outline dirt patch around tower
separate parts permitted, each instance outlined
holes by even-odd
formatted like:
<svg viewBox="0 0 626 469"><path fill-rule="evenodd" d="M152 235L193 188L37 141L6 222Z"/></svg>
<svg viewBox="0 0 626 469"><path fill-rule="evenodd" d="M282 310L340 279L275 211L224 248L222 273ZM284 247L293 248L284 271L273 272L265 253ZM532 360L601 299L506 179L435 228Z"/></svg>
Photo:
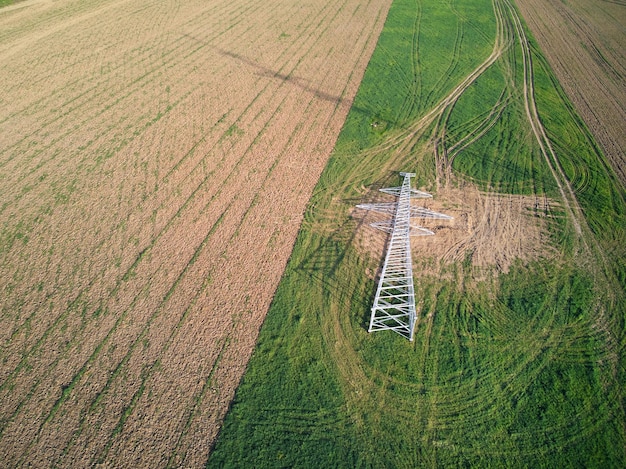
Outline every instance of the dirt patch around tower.
<svg viewBox="0 0 626 469"><path fill-rule="evenodd" d="M411 241L415 274L439 274L442 266L465 261L471 263L477 276L487 269L499 272L508 272L510 266L517 259L528 261L549 255L549 248L546 239L549 235L547 222L558 207L549 199L529 196L502 194L482 191L470 182L461 182L443 188L431 199L412 199L412 206L422 206L453 217L453 220L414 218L412 223L430 230L436 235L424 236L412 236ZM368 225L370 223L391 219L385 215L356 208L351 215L360 222L355 243L372 257L383 259L389 235ZM395 202L394 198L381 193L371 193L371 199L380 202Z"/></svg>

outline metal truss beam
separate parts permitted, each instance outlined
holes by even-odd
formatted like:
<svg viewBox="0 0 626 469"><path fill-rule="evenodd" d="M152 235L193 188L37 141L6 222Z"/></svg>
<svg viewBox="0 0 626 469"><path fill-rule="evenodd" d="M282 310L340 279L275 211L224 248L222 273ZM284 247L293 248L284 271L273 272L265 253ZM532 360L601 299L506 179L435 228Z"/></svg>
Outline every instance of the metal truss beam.
<svg viewBox="0 0 626 469"><path fill-rule="evenodd" d="M411 218L421 218L442 219L451 220L453 217L422 207L410 206L410 214ZM371 204L360 204L356 206L358 208L385 214L394 215L396 211L397 203L373 203Z"/></svg>
<svg viewBox="0 0 626 469"><path fill-rule="evenodd" d="M432 198L431 194L414 189L410 189L410 194L411 198ZM394 187L392 188L388 188L380 189L381 192L396 196L400 195L402 187Z"/></svg>
<svg viewBox="0 0 626 469"><path fill-rule="evenodd" d="M393 232L393 221L383 221L381 222L375 222L370 224L370 226L390 234ZM410 236L419 236L434 235L435 233L421 226L411 225L410 228Z"/></svg>
<svg viewBox="0 0 626 469"><path fill-rule="evenodd" d="M399 195L391 229L391 237L371 312L371 318L368 332L380 330L391 330L400 334L413 341L414 329L417 317L415 306L415 301L410 241L411 227L410 221L411 217L411 178L416 175L412 173L401 173L404 179Z"/></svg>
<svg viewBox="0 0 626 469"><path fill-rule="evenodd" d="M393 216L393 220L371 223L372 227L385 231L391 235L371 312L371 317L368 332L383 330L391 330L413 341L415 325L417 320L413 279L410 237L416 235L435 235L431 230L411 224L411 218L425 218L449 220L453 217L422 207L411 207L411 198L431 198L430 194L411 188L411 177L415 177L415 173L399 173L404 179L401 187L381 189L381 192L398 197L397 203L378 203L357 205L357 208L379 212Z"/></svg>

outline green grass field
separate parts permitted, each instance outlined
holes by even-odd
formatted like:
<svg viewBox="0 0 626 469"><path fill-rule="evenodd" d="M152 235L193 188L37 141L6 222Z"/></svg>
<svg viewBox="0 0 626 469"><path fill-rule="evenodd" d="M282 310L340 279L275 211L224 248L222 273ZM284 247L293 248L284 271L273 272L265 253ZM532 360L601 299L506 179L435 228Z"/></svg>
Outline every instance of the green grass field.
<svg viewBox="0 0 626 469"><path fill-rule="evenodd" d="M623 467L626 463L624 395L624 314L626 310L626 194L561 89L532 38L515 29L517 14L505 0L433 1L394 0L382 34L334 152L312 198L289 263L259 337L258 344L207 466L212 467L419 467L427 466L530 467ZM400 170L418 172L417 186L436 192L439 185L471 180L485 191L548 197L557 202L547 218L545 254L533 260L515 262L507 272L475 267L470 258L458 263L439 262L438 274L420 275L416 268L415 287L420 313L414 343L390 332L366 333L375 284L371 274L383 260L366 254L354 243L358 220L349 216L353 206L362 201L370 186L398 185ZM558 160L543 155L525 110L526 96L532 98ZM496 50L500 53L452 100L455 88ZM440 158L432 157L433 138L439 138ZM451 169L452 178L445 182L440 165ZM572 188L574 198L558 188L560 184ZM414 259L415 265L439 260ZM531 74L521 65L532 62ZM526 92L532 81L534 94Z"/></svg>
<svg viewBox="0 0 626 469"><path fill-rule="evenodd" d="M0 0L0 8L6 6L22 1L24 0Z"/></svg>

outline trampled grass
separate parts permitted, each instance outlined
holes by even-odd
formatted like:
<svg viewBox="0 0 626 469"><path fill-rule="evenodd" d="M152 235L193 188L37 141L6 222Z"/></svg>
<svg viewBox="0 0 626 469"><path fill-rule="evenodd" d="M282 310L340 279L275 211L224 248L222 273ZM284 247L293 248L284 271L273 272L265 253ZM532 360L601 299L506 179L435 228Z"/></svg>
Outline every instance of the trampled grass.
<svg viewBox="0 0 626 469"><path fill-rule="evenodd" d="M625 194L555 80L536 46L532 48L534 95L539 114L557 154L557 162L544 158L526 115L526 75L522 69L522 54L509 3L479 0L448 2L396 0L332 157L311 200L291 258L262 329L257 346L208 464L212 467L413 467L436 466L544 467L622 467L626 461L623 397L625 288L624 247L618 240L626 238ZM471 251L464 262L436 261L436 272L415 272L416 294L420 315L414 343L390 332L366 333L379 258L365 252L355 240L359 222L349 214L371 186L395 185L398 169L418 172L417 186L433 191L444 184L445 164L452 166L450 185L461 179L470 180L488 193L506 192L550 199L541 254L532 259L517 259L507 271L473 266ZM458 98L442 107L438 118L421 120L489 55L497 38L496 24L502 24L505 46L498 57ZM551 168L561 167L575 194L575 201L564 200ZM581 233L577 233L566 207L575 202L582 208ZM438 136L444 141L441 160L434 160L431 151ZM450 162L451 149L460 141L462 148Z"/></svg>

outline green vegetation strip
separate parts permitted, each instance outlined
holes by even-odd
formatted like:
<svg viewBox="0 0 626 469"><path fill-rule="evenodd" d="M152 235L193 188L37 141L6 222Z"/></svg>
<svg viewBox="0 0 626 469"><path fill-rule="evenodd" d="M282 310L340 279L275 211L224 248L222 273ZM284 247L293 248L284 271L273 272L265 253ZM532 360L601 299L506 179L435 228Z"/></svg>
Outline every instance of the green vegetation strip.
<svg viewBox="0 0 626 469"><path fill-rule="evenodd" d="M0 0L0 8L16 3L17 3L24 0Z"/></svg>
<svg viewBox="0 0 626 469"><path fill-rule="evenodd" d="M540 117L586 218L582 236L575 233L563 210L557 186L533 136L525 111L520 48L506 1L395 0L336 148L310 202L289 263L259 337L258 344L210 458L208 467L412 467L435 466L551 467L625 467L626 461L624 398L624 316L626 312L626 196L589 133L569 103L531 37L535 96ZM390 332L366 333L374 287L373 275L383 258L370 256L354 242L359 219L350 215L353 206L369 196L367 188L397 185L399 170L418 172L417 185L433 192L438 174L432 152L431 135L441 136L446 148L463 148L448 162L457 178L465 178L485 190L547 197L556 202L545 218L545 252L536 260L517 260L506 273L473 267L470 252L464 262L446 264L434 258L415 259L416 265L434 265L438 274L415 274L420 317L414 343ZM433 121L421 120L491 54L498 36L507 45L497 60Z"/></svg>

